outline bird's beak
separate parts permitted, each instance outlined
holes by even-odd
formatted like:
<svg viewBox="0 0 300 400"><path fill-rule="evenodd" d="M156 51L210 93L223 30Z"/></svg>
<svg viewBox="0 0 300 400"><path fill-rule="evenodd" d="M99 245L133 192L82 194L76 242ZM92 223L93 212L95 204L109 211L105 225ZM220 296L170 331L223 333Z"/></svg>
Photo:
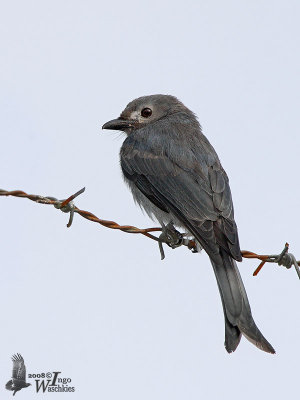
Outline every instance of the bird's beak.
<svg viewBox="0 0 300 400"><path fill-rule="evenodd" d="M105 123L102 127L102 129L116 130L120 130L123 131L127 129L132 128L134 127L133 123L135 122L131 120L126 120L121 118L117 118L117 119L112 120Z"/></svg>

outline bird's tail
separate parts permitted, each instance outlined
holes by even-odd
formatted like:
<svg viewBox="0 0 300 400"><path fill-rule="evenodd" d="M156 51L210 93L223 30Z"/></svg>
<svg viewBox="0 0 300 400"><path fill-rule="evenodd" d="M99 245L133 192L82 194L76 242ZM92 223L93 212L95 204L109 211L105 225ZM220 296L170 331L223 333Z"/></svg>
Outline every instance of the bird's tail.
<svg viewBox="0 0 300 400"><path fill-rule="evenodd" d="M251 310L245 289L238 269L235 260L230 257L222 248L218 259L211 260L214 269L221 297L223 306L225 321L225 348L229 353L235 351L240 341L242 334L251 342L260 349L269 353L276 353L271 345L262 334L256 325L251 314Z"/></svg>

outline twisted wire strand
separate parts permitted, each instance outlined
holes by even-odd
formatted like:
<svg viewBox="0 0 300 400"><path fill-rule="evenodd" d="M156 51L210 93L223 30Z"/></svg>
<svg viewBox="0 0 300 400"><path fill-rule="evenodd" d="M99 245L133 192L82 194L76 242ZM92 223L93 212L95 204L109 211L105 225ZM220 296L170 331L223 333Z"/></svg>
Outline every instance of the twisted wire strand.
<svg viewBox="0 0 300 400"><path fill-rule="evenodd" d="M54 197L50 196L44 196L32 194L27 194L26 192L19 190L8 191L0 188L0 196L10 196L22 198L26 198L37 203L41 204L52 205L64 212L70 212L72 214L76 213L80 215L84 218L93 222L99 223L101 225L111 229L117 229L127 233L131 233L142 234L154 240L158 241L159 239L153 235L150 234L150 232L159 232L163 230L159 227L155 228L148 228L142 229L129 225L120 225L114 221L104 220L99 218L90 212L88 211L82 210L75 206L72 200L85 191L85 187L65 200L59 200ZM70 227L72 223L73 217L72 219L67 225L67 227Z"/></svg>
<svg viewBox="0 0 300 400"><path fill-rule="evenodd" d="M63 201L51 196L44 196L32 194L28 194L21 190L8 191L0 188L0 196L11 196L21 198L26 198L37 203L51 205L65 213L70 213L69 221L67 227L72 226L73 218L75 213L90 221L98 223L107 228L120 230L127 233L141 234L160 243L159 244L163 260L164 256L162 249L162 243L167 243L170 247L175 248L181 245L185 245L192 251L197 252L197 243L192 239L184 239L174 246L174 241L170 244L166 238L166 235L162 234L158 238L149 232L161 232L164 230L160 227L146 228L142 229L129 225L120 225L113 221L100 219L89 211L82 210L75 206L73 200L85 191L85 187L80 190ZM293 254L288 253L289 245L287 242L282 252L278 255L261 255L245 250L241 251L242 257L244 258L259 259L261 262L252 275L256 276L261 270L265 263L276 263L290 269L293 264L300 280L300 268L299 270L300 261L297 261ZM185 235L178 232L179 237L181 237Z"/></svg>

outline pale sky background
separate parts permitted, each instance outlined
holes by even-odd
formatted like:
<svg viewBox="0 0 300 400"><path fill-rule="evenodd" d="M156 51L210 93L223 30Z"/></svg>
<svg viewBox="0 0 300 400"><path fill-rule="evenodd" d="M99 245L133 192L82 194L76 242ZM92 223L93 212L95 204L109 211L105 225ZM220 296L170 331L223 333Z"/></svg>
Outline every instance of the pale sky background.
<svg viewBox="0 0 300 400"><path fill-rule="evenodd" d="M0 187L8 190L21 189L27 192L65 198L85 185L86 191L75 204L103 218L147 228L154 225L135 205L121 175L118 154L123 138L116 132L100 131L104 122L118 116L127 103L138 96L159 93L175 95L197 114L207 136L216 149L230 178L241 248L262 253L279 253L287 240L291 251L300 259L299 175L300 1L125 1L1 1L0 20L0 130L1 134ZM257 324L278 353L274 356L260 351L243 338L235 354L227 355L224 346L224 326L222 306L210 262L205 254L191 254L186 248L166 249L166 260L161 261L156 243L143 237L110 230L76 216L71 230L66 228L68 217L52 207L35 204L25 199L1 198L1 285L0 398L9 400L13 394L3 389L11 374L11 355L19 351L25 359L28 374L62 370L62 376L71 378L76 391L68 394L36 394L32 386L17 393L17 399L69 397L73 399L142 400L298 398L299 394L300 322L300 283L295 271L267 264L256 279L252 274L259 261L243 261L240 268Z"/></svg>

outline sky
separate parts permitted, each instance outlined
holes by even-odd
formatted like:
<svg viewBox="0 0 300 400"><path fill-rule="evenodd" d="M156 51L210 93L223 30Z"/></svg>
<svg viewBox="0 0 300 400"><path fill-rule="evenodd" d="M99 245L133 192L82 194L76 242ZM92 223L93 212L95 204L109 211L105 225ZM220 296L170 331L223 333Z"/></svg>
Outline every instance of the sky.
<svg viewBox="0 0 300 400"><path fill-rule="evenodd" d="M134 203L121 175L118 153L124 139L120 133L100 130L103 123L118 116L128 102L139 96L159 93L175 95L198 116L204 132L215 148L230 179L241 248L263 254L280 253L285 243L289 243L291 252L300 260L299 189L299 152L300 30L299 26L300 6L299 1L236 1L134 1L13 1L1 3L0 24L0 187L64 199L83 187L87 190L74 202L79 208L90 211L101 218L143 228L156 226ZM145 237L107 229L76 215L72 227L67 229L68 216L50 206L36 204L25 199L0 197L1 272L0 297L2 326L0 336L0 399L9 399L13 394L3 388L11 375L11 356L18 352L24 357L28 375L59 372L59 377L72 379L68 384L76 390L62 395L73 399L96 398L110 400L121 399L212 399L295 398L299 391L300 284L295 271L268 263L256 278L251 275L260 261L244 260L239 266L257 325L276 350L276 355L265 354L243 338L235 353L228 355L224 347L224 326L222 306L212 268L206 254L193 254L185 248L166 249L166 259L161 262L157 244ZM36 393L36 379L30 378L31 386L15 394L19 399L54 398L56 393Z"/></svg>

